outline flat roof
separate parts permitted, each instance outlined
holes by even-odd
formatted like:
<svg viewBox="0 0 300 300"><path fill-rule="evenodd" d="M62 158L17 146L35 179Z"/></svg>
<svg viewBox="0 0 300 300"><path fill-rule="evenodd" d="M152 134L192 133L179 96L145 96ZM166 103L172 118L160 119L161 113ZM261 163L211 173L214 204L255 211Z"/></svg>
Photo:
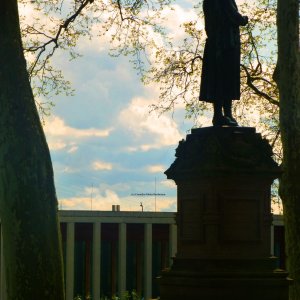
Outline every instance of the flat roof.
<svg viewBox="0 0 300 300"><path fill-rule="evenodd" d="M152 212L130 211L99 211L77 210L59 210L58 214L60 222L75 222L92 223L96 222L107 223L141 223L164 224L175 224L175 220L176 212Z"/></svg>
<svg viewBox="0 0 300 300"><path fill-rule="evenodd" d="M59 210L58 212L59 220L62 222L75 222L92 223L96 222L107 223L141 223L164 224L176 224L175 220L176 212L147 212L137 211L100 211L78 210ZM273 225L278 226L283 226L284 224L283 215L273 215Z"/></svg>

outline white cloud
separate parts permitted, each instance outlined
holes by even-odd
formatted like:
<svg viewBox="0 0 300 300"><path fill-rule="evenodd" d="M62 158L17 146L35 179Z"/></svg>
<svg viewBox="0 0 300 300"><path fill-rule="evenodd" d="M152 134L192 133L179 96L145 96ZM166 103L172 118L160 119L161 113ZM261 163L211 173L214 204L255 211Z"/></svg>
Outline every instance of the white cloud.
<svg viewBox="0 0 300 300"><path fill-rule="evenodd" d="M120 205L120 211L141 211L140 203L142 202L144 211L155 211L155 199L148 199L144 201L140 199L133 199L130 197L126 197L120 198L114 191L108 190L102 195L94 195L92 196L64 198L59 200L60 208L66 210L89 210L112 211L112 205ZM176 199L171 197L166 198L156 198L156 211L176 211Z"/></svg>
<svg viewBox="0 0 300 300"><path fill-rule="evenodd" d="M117 193L122 193L126 192L128 194L131 188L131 186L125 183L118 183L112 184L102 183L97 186L90 187L90 186L84 188L84 195L92 195L90 194L98 195L102 195L106 193L106 191L110 191L109 190L113 191Z"/></svg>
<svg viewBox="0 0 300 300"><path fill-rule="evenodd" d="M120 112L119 120L121 124L134 134L137 140L140 140L140 146L134 148L139 148L144 151L155 148L160 148L165 146L174 145L178 143L178 141L182 139L182 137L178 129L176 122L168 116L164 115L158 116L154 113L149 114L149 101L140 97L138 97L133 99L126 109ZM147 139L147 143L143 142ZM131 149L132 152L134 149Z"/></svg>
<svg viewBox="0 0 300 300"><path fill-rule="evenodd" d="M85 129L79 129L68 126L65 124L64 120L56 116L54 116L46 121L45 130L46 134L48 134L54 136L70 136L74 138L96 137L105 137L109 136L109 135L112 130L112 128L110 128L102 130L93 128Z"/></svg>
<svg viewBox="0 0 300 300"><path fill-rule="evenodd" d="M48 141L48 145L50 149L55 151L64 149L67 145L66 143L61 140L56 140L54 141Z"/></svg>
<svg viewBox="0 0 300 300"><path fill-rule="evenodd" d="M86 36L81 37L78 46L80 53L84 53L95 52L99 54L102 52L107 52L108 48L109 50L109 45L110 37L108 34L99 36L99 32L103 31L102 30L101 24L94 24L90 29L90 34L94 37L90 39L90 37Z"/></svg>
<svg viewBox="0 0 300 300"><path fill-rule="evenodd" d="M98 186L88 186L83 189L83 193L80 195L72 197L64 197L59 199L59 202L61 209L70 209L93 210L112 211L112 205L120 205L121 211L141 211L140 203L143 202L144 211L155 211L155 205L156 207L156 211L176 211L176 197L166 196L157 196L155 200L155 196L139 197L133 197L130 194L131 187L125 184L117 184L113 185L101 184ZM124 194L128 196L120 196L120 194ZM140 184L137 181L136 184Z"/></svg>
<svg viewBox="0 0 300 300"><path fill-rule="evenodd" d="M66 166L62 171L62 173L74 173L78 172L78 170L69 166Z"/></svg>
<svg viewBox="0 0 300 300"><path fill-rule="evenodd" d="M164 9L163 14L164 18L165 16L165 21L163 22L163 26L165 26L169 32L169 36L173 38L176 41L181 41L186 37L186 33L184 32L184 28L180 25L187 22L191 22L195 21L199 24L197 24L197 28L200 29L204 28L204 20L200 20L194 7L186 8L183 7L176 4L174 4Z"/></svg>
<svg viewBox="0 0 300 300"><path fill-rule="evenodd" d="M135 147L129 146L130 147L125 147L124 149L125 151L130 153L131 152L135 152L139 151L139 147Z"/></svg>
<svg viewBox="0 0 300 300"><path fill-rule="evenodd" d="M61 208L64 209L79 209L86 210L84 209L103 210L111 210L112 206L116 204L120 204L120 200L118 195L113 191L109 190L107 190L103 192L105 193L99 194L91 194L86 196L78 197L64 198L59 200Z"/></svg>
<svg viewBox="0 0 300 300"><path fill-rule="evenodd" d="M112 170L113 167L111 163L100 161L94 161L92 164L92 166L93 170L97 170L95 171L102 170Z"/></svg>
<svg viewBox="0 0 300 300"><path fill-rule="evenodd" d="M71 148L66 152L70 153L73 153L77 151L78 150L78 146L74 145L75 146L71 146Z"/></svg>
<svg viewBox="0 0 300 300"><path fill-rule="evenodd" d="M104 138L108 137L113 129L112 128L102 129L93 128L83 129L74 128L65 124L64 120L62 118L55 116L50 117L52 118L47 119L44 129L45 133L47 137L47 141L50 149L54 151L64 150L71 154L76 152L79 148L78 144L80 143L82 139L89 138Z"/></svg>
<svg viewBox="0 0 300 300"><path fill-rule="evenodd" d="M153 166L149 166L145 169L150 173L163 173L166 169L166 167L162 165L151 165Z"/></svg>
<svg viewBox="0 0 300 300"><path fill-rule="evenodd" d="M176 189L175 188L177 187L175 181L171 180L163 180L165 181L161 181L160 184L168 188Z"/></svg>
<svg viewBox="0 0 300 300"><path fill-rule="evenodd" d="M153 144L144 144L140 146L141 147L137 149L140 150L145 151L145 152L150 150L154 148L157 148L157 145Z"/></svg>
<svg viewBox="0 0 300 300"><path fill-rule="evenodd" d="M143 202L144 206L144 211L155 211L155 207L156 207L156 211L176 211L177 203L176 198L174 197L157 197L156 199L156 203L153 201L145 201Z"/></svg>

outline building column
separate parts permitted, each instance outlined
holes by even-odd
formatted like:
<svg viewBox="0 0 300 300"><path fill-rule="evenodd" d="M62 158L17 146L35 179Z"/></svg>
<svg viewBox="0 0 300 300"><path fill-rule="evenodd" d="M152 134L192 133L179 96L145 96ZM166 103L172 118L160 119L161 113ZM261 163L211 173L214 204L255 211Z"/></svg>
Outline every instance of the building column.
<svg viewBox="0 0 300 300"><path fill-rule="evenodd" d="M1 232L1 251L0 255L1 263L1 275L0 279L1 289L0 298L1 300L5 300L7 299L6 290L6 286L5 269L5 264L3 252L3 241L2 230Z"/></svg>
<svg viewBox="0 0 300 300"><path fill-rule="evenodd" d="M271 239L270 244L270 249L271 247L270 252L271 256L274 256L275 253L274 248L274 226L273 222L272 222L270 230L271 231L270 236Z"/></svg>
<svg viewBox="0 0 300 300"><path fill-rule="evenodd" d="M119 237L118 258L118 266L119 264L118 271L118 287L119 297L122 297L126 290L126 240L127 240L126 233L126 223L120 223L119 226Z"/></svg>
<svg viewBox="0 0 300 300"><path fill-rule="evenodd" d="M169 267L171 266L173 262L172 258L174 258L176 254L177 250L177 225L175 224L170 224L169 227Z"/></svg>
<svg viewBox="0 0 300 300"><path fill-rule="evenodd" d="M101 276L101 223L96 221L93 225L93 276L93 297L92 299L96 300L100 300L100 296Z"/></svg>
<svg viewBox="0 0 300 300"><path fill-rule="evenodd" d="M69 222L71 223L67 223L67 230L66 251L66 300L73 300L74 296L74 263L75 233L75 226L74 222Z"/></svg>
<svg viewBox="0 0 300 300"><path fill-rule="evenodd" d="M148 300L152 298L152 224L150 223L146 223L144 229L144 300Z"/></svg>

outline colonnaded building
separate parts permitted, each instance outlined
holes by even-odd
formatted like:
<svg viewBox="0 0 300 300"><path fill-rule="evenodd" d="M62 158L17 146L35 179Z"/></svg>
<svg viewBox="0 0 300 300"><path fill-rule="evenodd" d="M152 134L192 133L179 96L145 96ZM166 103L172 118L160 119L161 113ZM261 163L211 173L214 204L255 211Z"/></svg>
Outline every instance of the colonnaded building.
<svg viewBox="0 0 300 300"><path fill-rule="evenodd" d="M159 297L158 283L156 279L160 274L161 270L169 267L176 252L177 232L175 221L175 213L169 212L137 212L119 211L118 206L112 211L59 211L59 217L61 228L65 269L66 300L72 300L77 296L81 296L81 299L88 299L99 300L101 296L121 295L127 291L135 291L146 300ZM281 216L274 216L271 231L271 245L270 254L279 257L278 268L284 268L285 259L284 254L284 230ZM1 252L1 300L5 300L5 285L3 257Z"/></svg>

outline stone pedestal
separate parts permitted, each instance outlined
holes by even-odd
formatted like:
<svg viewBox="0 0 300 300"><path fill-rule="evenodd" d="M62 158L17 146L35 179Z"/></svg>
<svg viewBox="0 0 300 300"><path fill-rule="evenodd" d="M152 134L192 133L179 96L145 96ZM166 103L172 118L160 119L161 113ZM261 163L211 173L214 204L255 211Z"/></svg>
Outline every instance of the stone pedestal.
<svg viewBox="0 0 300 300"><path fill-rule="evenodd" d="M288 274L281 270L275 270L276 258L270 258L270 229L272 217L271 210L270 188L274 179L280 175L280 169L272 158L272 150L268 142L255 132L255 128L234 127L209 127L191 130L185 141L181 141L176 151L176 160L165 173L169 179L173 179L177 183L178 195L178 212L177 216L178 234L178 250L171 269L163 272L160 279L161 295L161 300L190 299L213 300L255 300L287 300L289 282L286 278Z"/></svg>

